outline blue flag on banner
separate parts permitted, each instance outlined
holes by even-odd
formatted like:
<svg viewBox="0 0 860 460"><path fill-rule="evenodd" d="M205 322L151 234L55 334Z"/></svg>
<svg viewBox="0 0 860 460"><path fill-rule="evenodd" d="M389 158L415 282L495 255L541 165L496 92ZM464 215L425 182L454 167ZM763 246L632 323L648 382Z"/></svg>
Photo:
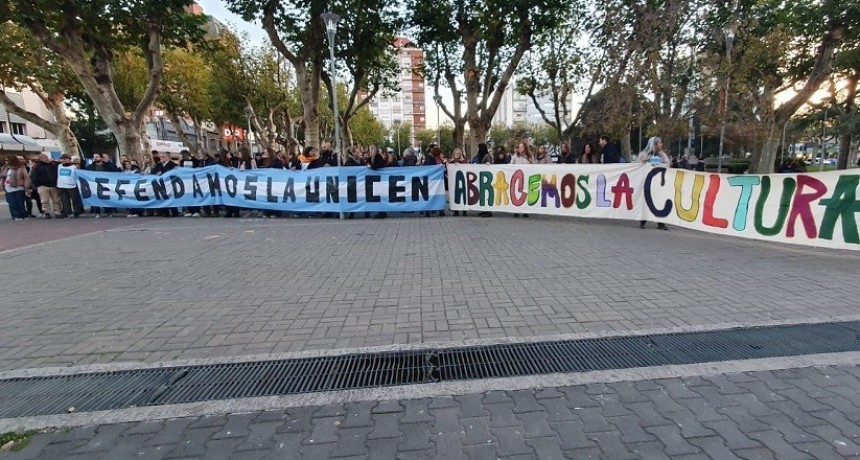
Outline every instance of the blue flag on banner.
<svg viewBox="0 0 860 460"><path fill-rule="evenodd" d="M386 168L377 170L360 167L327 167L304 171L279 170L273 169L238 170L221 166L210 166L202 168L176 168L161 176L77 170L78 186L85 205L114 208L143 208L148 209L221 205L257 209L304 212L399 212L444 210L447 206L444 182L444 166Z"/></svg>

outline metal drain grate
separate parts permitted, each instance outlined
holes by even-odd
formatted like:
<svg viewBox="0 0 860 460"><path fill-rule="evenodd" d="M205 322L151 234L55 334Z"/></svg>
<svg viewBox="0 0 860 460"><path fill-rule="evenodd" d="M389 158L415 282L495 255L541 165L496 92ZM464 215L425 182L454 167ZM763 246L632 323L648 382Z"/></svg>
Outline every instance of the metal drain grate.
<svg viewBox="0 0 860 460"><path fill-rule="evenodd" d="M434 349L415 351L357 354L314 358L192 366L0 380L0 418L61 414L74 407L76 412L82 412L252 397L284 395L450 381L686 364L835 352L860 351L860 322L844 322L640 336Z"/></svg>

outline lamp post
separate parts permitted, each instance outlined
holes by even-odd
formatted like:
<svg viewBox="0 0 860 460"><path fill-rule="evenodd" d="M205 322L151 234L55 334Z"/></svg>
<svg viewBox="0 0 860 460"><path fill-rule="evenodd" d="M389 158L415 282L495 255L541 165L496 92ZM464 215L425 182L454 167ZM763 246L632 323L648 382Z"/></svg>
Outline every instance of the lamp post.
<svg viewBox="0 0 860 460"><path fill-rule="evenodd" d="M824 118L822 126L822 133L821 142L822 150L819 162L819 172L823 171L826 153L826 145L825 141L826 129L826 125L828 116L829 106L829 100L824 113Z"/></svg>
<svg viewBox="0 0 860 460"><path fill-rule="evenodd" d="M436 103L437 111L437 145L441 146L441 127L440 112L441 96L437 94L433 98Z"/></svg>
<svg viewBox="0 0 860 460"><path fill-rule="evenodd" d="M251 130L251 116L253 112L252 108L249 106L247 106L243 109L247 119L247 131L245 137L246 142L247 142L250 153L253 155L253 151L251 142L250 138Z"/></svg>
<svg viewBox="0 0 860 460"><path fill-rule="evenodd" d="M401 122L403 122L399 119L395 119L394 121L393 119L393 124L395 127L395 132L397 148L397 152L398 156L401 152L400 145L400 130Z"/></svg>
<svg viewBox="0 0 860 460"><path fill-rule="evenodd" d="M723 111L721 124L719 148L718 169L718 173L722 173L722 166L724 143L725 129L728 107L728 102L730 83L730 79L729 72L731 64L731 53L735 36L735 34L733 26L728 26L724 28L724 32L726 41L726 55L728 64L726 69L724 97L722 111Z"/></svg>
<svg viewBox="0 0 860 460"><path fill-rule="evenodd" d="M335 69L335 36L340 16L331 12L325 12L321 17L325 25L329 44L330 58L330 73L332 84L332 97L333 113L335 124L335 147L337 159L337 166L341 168L342 162L342 148L340 134L340 126L337 95L337 85ZM344 220L344 214L341 208L339 215L339 219Z"/></svg>

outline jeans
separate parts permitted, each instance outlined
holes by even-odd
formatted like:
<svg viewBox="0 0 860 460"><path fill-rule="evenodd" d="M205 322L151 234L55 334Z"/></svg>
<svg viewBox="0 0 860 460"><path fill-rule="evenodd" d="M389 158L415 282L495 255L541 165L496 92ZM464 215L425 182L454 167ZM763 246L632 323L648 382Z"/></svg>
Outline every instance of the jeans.
<svg viewBox="0 0 860 460"><path fill-rule="evenodd" d="M19 190L21 191L6 192L6 200L9 206L9 209L12 219L22 219L26 217L27 213L24 204L26 197L24 190Z"/></svg>
<svg viewBox="0 0 860 460"><path fill-rule="evenodd" d="M80 194L77 188L58 188L62 207L62 215L66 216L71 215L77 216L84 213L84 210Z"/></svg>
<svg viewBox="0 0 860 460"><path fill-rule="evenodd" d="M30 197L25 196L24 202L26 213L29 215L33 215L33 201L36 201L37 208L39 215L44 213L41 201L38 192L34 186Z"/></svg>

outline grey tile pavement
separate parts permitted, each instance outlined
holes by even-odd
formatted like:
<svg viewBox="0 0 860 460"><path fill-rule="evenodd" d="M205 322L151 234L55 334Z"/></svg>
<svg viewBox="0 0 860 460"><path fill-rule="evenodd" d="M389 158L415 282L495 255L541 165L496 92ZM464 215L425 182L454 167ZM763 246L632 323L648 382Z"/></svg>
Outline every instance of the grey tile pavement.
<svg viewBox="0 0 860 460"><path fill-rule="evenodd" d="M283 411L203 417L85 427L36 436L24 450L0 455L3 460L48 459L188 458L225 459L277 458L422 459L694 459L839 459L860 457L860 366L799 369L784 373L756 372L706 378L695 377L506 392L496 391L469 395L412 400L356 402L320 407L300 407ZM810 401L797 398L802 392Z"/></svg>
<svg viewBox="0 0 860 460"><path fill-rule="evenodd" d="M856 291L858 253L819 250L725 238L676 229L672 231L640 230L632 223L537 217L526 219L498 216L491 218L402 218L383 220L280 219L276 220L194 219L143 220L137 225L0 253L0 370L121 362L153 362L397 344L528 337L599 331L624 334L644 329L836 318L860 314Z"/></svg>

